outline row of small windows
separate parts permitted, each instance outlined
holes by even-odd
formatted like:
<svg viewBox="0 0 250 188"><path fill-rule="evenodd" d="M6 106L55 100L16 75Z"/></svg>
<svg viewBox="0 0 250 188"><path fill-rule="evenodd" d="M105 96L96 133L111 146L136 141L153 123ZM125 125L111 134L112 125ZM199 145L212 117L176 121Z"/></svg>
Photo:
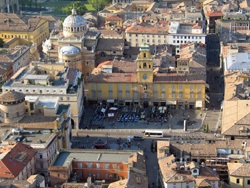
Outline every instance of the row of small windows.
<svg viewBox="0 0 250 188"><path fill-rule="evenodd" d="M86 26L83 26L79 27L64 27L64 31L73 32L81 32L86 30L88 28Z"/></svg>
<svg viewBox="0 0 250 188"><path fill-rule="evenodd" d="M26 35L6 35L2 34L2 38L21 38L26 39L29 37Z"/></svg>
<svg viewBox="0 0 250 188"><path fill-rule="evenodd" d="M46 90L46 92L42 90L36 91L38 90L31 90L33 91L26 89L25 92L28 93L33 93L31 92L36 93L41 93L39 94L47 93L51 93L51 92L50 90ZM23 92L25 91L21 89L17 90L13 89L9 91L11 91ZM52 92L54 93L58 93L58 91L57 90L53 90ZM64 93L64 91L62 90L60 90L60 93ZM5 92L6 90L6 92L10 90L6 89Z"/></svg>
<svg viewBox="0 0 250 188"><path fill-rule="evenodd" d="M130 87L131 89L130 85L126 85L126 87L125 85L126 91L130 91ZM177 87L174 85L172 85L172 91L176 91L177 89ZM192 85L189 87L190 91L194 91L194 88L196 88ZM166 88L165 85L162 85L161 88L162 91L165 91ZM183 87L181 84L178 88L179 88L179 91L183 91ZM113 85L108 85L109 90L113 90ZM123 87L121 86L123 85L118 85L118 90L121 91ZM154 91L157 91L158 90L158 86L156 84L154 87ZM199 91L200 92L202 87L201 86L197 86L197 91ZM101 90L101 85L97 85L97 90ZM92 90L95 90L95 85L92 85ZM134 90L137 90L137 86L134 86Z"/></svg>
<svg viewBox="0 0 250 188"><path fill-rule="evenodd" d="M94 98L99 97L97 98L102 98L102 93L101 91L97 91L97 95L95 91L92 91L92 97ZM171 95L172 98L177 98L177 97L181 99L182 99L184 94L182 93L177 93L173 92ZM131 93L128 91L125 92L126 98L130 98L131 97ZM108 92L109 98L113 98L113 94L114 92L112 91L110 91ZM195 94L194 93L190 93L189 96L190 99L194 99L195 98ZM123 92L119 91L118 92L118 98L122 98L123 96ZM161 92L161 98L164 99L166 98L166 94L165 92ZM154 99L157 99L159 95L159 93L158 92L154 92ZM138 98L138 94L139 93L135 92L132 94L134 95L133 98ZM197 93L197 99L201 99L201 93Z"/></svg>
<svg viewBox="0 0 250 188"><path fill-rule="evenodd" d="M201 36L197 37L199 36L173 36L173 39L202 39L202 37Z"/></svg>
<svg viewBox="0 0 250 188"><path fill-rule="evenodd" d="M149 38L150 37L155 38L156 37L161 38L163 36L165 38L168 36L164 35L143 35L139 34L140 35L143 37L145 37ZM129 34L130 38L132 35L133 34ZM138 34L136 34L135 35L137 38L138 36Z"/></svg>
<svg viewBox="0 0 250 188"><path fill-rule="evenodd" d="M100 163L95 163L95 165L92 164L94 163L87 163L87 168L95 168L100 169L101 167ZM111 164L104 164L104 169L110 169L111 165ZM83 163L77 163L77 168L83 168ZM118 165L116 164L112 164L112 167L113 169L117 169L118 167Z"/></svg>

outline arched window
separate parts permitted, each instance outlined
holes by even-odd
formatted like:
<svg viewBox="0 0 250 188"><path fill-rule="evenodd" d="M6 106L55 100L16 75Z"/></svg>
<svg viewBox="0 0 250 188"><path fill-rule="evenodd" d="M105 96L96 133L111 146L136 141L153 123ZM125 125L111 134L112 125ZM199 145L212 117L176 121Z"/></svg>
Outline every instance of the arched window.
<svg viewBox="0 0 250 188"><path fill-rule="evenodd" d="M147 65L144 61L143 66L143 68L147 68Z"/></svg>

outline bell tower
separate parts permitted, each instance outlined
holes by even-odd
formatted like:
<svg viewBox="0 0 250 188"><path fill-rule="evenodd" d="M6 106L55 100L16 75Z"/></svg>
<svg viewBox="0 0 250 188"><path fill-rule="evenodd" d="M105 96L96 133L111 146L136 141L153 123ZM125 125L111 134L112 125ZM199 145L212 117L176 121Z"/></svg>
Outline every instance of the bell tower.
<svg viewBox="0 0 250 188"><path fill-rule="evenodd" d="M138 82L143 83L152 83L153 81L153 62L152 57L150 52L150 48L149 45L143 44L140 48L140 52L138 56L137 57L136 61L137 67L137 78Z"/></svg>

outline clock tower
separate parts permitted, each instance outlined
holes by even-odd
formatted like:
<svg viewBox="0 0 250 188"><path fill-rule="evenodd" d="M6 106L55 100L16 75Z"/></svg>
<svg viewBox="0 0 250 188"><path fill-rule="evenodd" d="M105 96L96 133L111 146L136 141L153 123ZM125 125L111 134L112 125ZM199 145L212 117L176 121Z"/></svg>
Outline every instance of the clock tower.
<svg viewBox="0 0 250 188"><path fill-rule="evenodd" d="M143 44L140 48L140 52L136 60L137 68L137 79L139 83L152 83L153 81L153 62L152 57L150 53L150 50L149 45Z"/></svg>

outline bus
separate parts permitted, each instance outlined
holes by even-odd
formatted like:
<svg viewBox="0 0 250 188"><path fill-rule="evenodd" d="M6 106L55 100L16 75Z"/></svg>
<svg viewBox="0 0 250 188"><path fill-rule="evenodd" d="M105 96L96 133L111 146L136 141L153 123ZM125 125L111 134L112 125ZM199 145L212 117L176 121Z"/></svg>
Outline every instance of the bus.
<svg viewBox="0 0 250 188"><path fill-rule="evenodd" d="M163 131L159 130L146 130L142 133L144 133L144 136L151 137L163 137Z"/></svg>

